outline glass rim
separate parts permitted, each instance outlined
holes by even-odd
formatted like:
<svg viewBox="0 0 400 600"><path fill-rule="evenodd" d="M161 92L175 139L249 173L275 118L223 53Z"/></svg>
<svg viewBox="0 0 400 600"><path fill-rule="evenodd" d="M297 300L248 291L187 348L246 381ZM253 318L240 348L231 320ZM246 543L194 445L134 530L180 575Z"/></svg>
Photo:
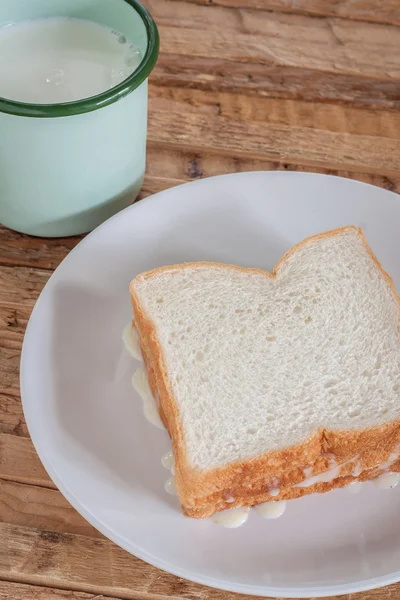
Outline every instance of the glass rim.
<svg viewBox="0 0 400 600"><path fill-rule="evenodd" d="M0 112L24 117L49 118L64 117L88 113L112 104L135 90L150 74L157 60L159 49L159 36L156 24L148 10L137 0L122 0L133 8L140 16L145 26L147 35L147 46L146 51L138 67L122 82L110 89L93 96L74 101L54 104L46 104L28 103L11 100L0 96Z"/></svg>

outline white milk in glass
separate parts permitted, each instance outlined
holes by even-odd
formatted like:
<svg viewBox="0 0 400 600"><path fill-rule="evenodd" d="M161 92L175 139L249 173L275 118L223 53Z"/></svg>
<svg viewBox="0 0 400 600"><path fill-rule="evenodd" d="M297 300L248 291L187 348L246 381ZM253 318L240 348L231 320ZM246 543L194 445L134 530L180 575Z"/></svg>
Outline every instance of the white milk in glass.
<svg viewBox="0 0 400 600"><path fill-rule="evenodd" d="M38 236L67 236L89 231L133 201L137 196L142 184L145 170L147 115L147 83L149 56L156 56L158 51L157 33L154 23L151 44L148 29L139 13L122 0L95 0L99 3L82 3L93 11L94 21L61 15L19 20L11 24L0 25L0 222L13 229ZM122 23L124 33L104 25L106 20L110 23ZM64 7L65 13L77 3L59 0L58 5ZM28 11L30 2L23 5ZM32 8L39 5L32 0ZM137 76L136 83L130 76Z"/></svg>
<svg viewBox="0 0 400 600"><path fill-rule="evenodd" d="M20 102L43 104L49 104L69 102L91 97L112 88L128 77L139 65L141 58L138 49L119 33L94 22L74 18L56 17L25 21L0 28L0 96Z"/></svg>

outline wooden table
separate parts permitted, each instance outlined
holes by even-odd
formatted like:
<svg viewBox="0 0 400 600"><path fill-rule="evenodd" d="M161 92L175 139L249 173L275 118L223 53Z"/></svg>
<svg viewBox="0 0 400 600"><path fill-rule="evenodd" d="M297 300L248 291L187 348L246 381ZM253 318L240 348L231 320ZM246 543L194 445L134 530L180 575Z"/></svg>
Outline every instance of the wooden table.
<svg viewBox="0 0 400 600"><path fill-rule="evenodd" d="M400 180L400 0L146 0L157 22L162 40L159 62L151 76L147 173L141 197L189 180L236 171L275 169L314 171L351 177L399 192ZM0 228L0 600L64 599L86 600L104 597L153 600L178 597L190 600L229 599L235 595L199 586L166 574L127 554L94 530L64 499L47 476L32 446L23 416L19 394L19 358L24 331L34 303L51 273L80 239L45 240L31 238ZM362 600L400 598L400 585L359 595Z"/></svg>

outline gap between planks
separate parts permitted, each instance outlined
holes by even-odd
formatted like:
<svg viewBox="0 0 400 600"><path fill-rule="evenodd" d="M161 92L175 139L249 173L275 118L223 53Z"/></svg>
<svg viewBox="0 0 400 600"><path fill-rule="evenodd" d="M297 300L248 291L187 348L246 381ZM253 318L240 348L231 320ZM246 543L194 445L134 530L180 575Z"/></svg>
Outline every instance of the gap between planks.
<svg viewBox="0 0 400 600"><path fill-rule="evenodd" d="M0 579L0 600L99 600L108 597L102 594L94 594L82 592L75 592L70 590L66 590L36 585L28 585ZM107 596L112 600L120 600L115 596Z"/></svg>

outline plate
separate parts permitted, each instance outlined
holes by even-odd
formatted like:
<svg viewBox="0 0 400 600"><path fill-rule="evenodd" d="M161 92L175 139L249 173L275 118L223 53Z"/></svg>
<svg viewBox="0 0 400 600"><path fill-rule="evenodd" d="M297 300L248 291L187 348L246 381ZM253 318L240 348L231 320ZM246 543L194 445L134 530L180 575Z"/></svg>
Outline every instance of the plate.
<svg viewBox="0 0 400 600"><path fill-rule="evenodd" d="M131 378L137 364L122 347L121 332L132 316L127 285L136 274L159 266L188 261L219 261L270 269L289 247L312 234L350 224L362 226L375 253L400 287L400 202L397 194L354 181L322 175L273 172L253 172L206 179L161 192L119 213L84 239L59 266L41 294L28 325L22 353L21 386L24 412L35 447L51 478L73 506L97 529L134 555L166 571L209 586L248 594L287 597L321 596L355 592L400 581L400 489L380 490L369 482L357 496L341 490L291 501L283 518L265 522L254 511L245 525L237 529L223 529L210 520L189 520L180 513L177 500L163 491L167 474L159 459L170 447L168 435L146 422L141 401L132 389Z"/></svg>

